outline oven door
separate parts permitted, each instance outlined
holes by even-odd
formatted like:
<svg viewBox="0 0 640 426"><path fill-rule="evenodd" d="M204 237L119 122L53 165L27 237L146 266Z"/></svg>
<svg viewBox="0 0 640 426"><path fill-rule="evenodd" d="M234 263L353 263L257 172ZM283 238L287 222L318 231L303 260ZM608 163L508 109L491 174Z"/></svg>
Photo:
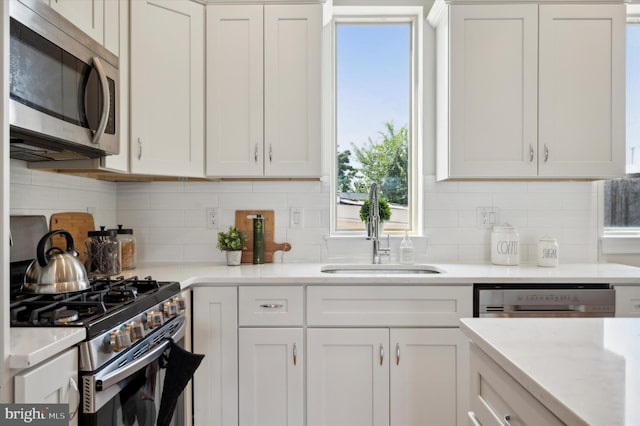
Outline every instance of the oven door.
<svg viewBox="0 0 640 426"><path fill-rule="evenodd" d="M83 374L81 378L82 388L82 411L79 425L84 426L156 426L157 415L159 411L166 370L160 367L159 363L161 355L170 347L169 339L164 339L143 356L127 365L129 367L111 371L107 368L96 373ZM178 400L171 424L177 426L184 426L184 394ZM180 318L180 325L171 335L174 342L179 346L184 347L184 318ZM121 364L118 360L111 364Z"/></svg>

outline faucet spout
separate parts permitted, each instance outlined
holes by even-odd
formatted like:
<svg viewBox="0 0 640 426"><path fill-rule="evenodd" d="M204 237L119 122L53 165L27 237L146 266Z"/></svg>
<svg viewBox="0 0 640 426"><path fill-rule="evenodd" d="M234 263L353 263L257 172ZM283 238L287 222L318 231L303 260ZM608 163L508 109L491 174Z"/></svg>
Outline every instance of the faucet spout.
<svg viewBox="0 0 640 426"><path fill-rule="evenodd" d="M380 217L378 197L378 190L377 183L373 182L371 186L369 194L369 208L367 224L367 239L372 240L372 264L381 264L380 251L387 255L389 254L389 249L381 249L379 244L380 240L379 232L380 226Z"/></svg>

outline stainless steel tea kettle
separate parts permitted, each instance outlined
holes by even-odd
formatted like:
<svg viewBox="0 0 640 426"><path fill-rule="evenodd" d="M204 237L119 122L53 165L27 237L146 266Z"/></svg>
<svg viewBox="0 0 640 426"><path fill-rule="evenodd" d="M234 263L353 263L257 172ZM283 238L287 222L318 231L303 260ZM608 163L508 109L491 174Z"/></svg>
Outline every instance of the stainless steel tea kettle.
<svg viewBox="0 0 640 426"><path fill-rule="evenodd" d="M67 293L85 290L90 287L86 269L78 257L78 253L75 249L73 239L70 233L64 230L55 230L44 235L39 242L37 247L36 258L28 267L24 279L23 290L30 293L47 294ZM57 247L49 248L45 253L45 248L48 241L53 235L62 235L66 240L66 252Z"/></svg>

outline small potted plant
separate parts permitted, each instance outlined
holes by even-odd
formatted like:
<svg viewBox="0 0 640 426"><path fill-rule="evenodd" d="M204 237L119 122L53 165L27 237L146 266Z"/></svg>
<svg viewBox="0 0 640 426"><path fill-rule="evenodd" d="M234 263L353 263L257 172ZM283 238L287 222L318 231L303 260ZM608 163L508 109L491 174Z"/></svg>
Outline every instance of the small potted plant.
<svg viewBox="0 0 640 426"><path fill-rule="evenodd" d="M379 198L378 202L379 210L380 222L384 222L389 220L391 216L391 209L389 204L384 198ZM360 209L359 214L361 220L366 223L368 222L369 210L370 207L368 199L365 199Z"/></svg>
<svg viewBox="0 0 640 426"><path fill-rule="evenodd" d="M248 236L243 233L235 226L230 226L227 232L219 232L217 236L217 248L226 252L227 264L233 266L240 265L241 261L242 251L245 247Z"/></svg>

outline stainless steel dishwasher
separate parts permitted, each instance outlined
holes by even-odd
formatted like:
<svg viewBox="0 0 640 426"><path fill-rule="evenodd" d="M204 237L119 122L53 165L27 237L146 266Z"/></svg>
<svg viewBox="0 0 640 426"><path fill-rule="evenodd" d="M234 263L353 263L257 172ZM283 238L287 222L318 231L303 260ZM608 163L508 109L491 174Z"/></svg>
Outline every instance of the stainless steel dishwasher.
<svg viewBox="0 0 640 426"><path fill-rule="evenodd" d="M516 317L615 317L615 291L610 284L542 283L508 284L490 283L488 284L474 284L473 311L473 317L497 317L501 318Z"/></svg>

